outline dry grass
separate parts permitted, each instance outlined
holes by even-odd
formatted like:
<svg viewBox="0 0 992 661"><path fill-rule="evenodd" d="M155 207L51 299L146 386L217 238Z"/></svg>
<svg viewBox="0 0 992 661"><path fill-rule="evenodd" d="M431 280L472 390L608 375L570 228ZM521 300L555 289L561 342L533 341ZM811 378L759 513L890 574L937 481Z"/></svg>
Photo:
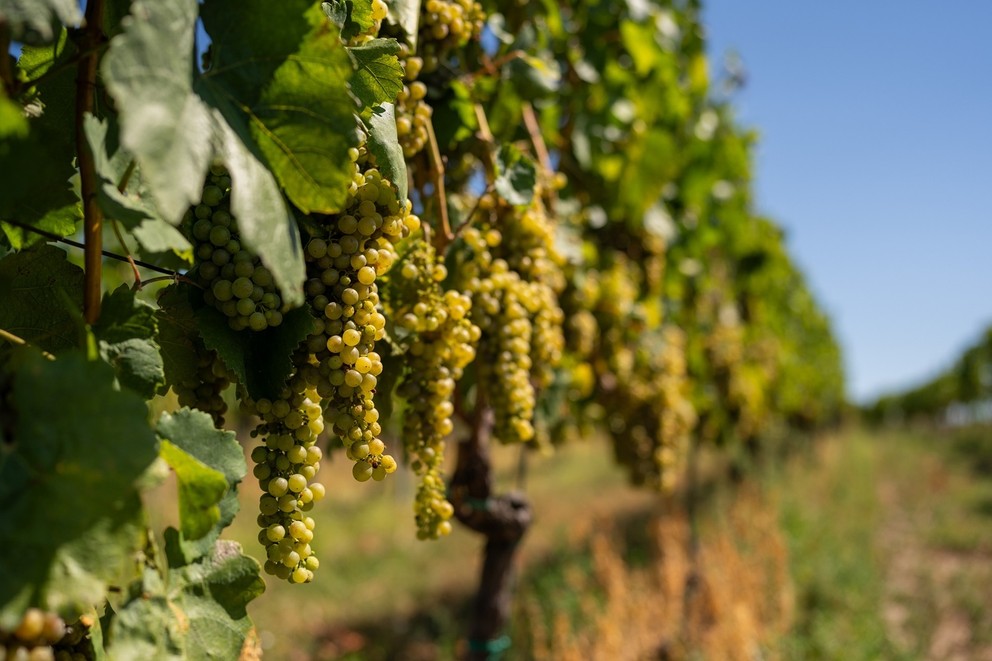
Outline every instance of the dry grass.
<svg viewBox="0 0 992 661"><path fill-rule="evenodd" d="M517 625L531 641L530 658L576 661L703 658L724 660L767 658L776 641L791 625L792 603L787 553L775 506L755 491L742 492L727 513L704 531L695 560L690 549L690 528L684 516L669 512L650 520L646 562L632 561L615 528L600 520L592 526L587 540L588 571L582 571L582 561L568 566L562 573L563 582L558 600L523 589ZM559 608L568 595L579 595L575 610ZM574 536L581 539L586 531L579 529Z"/></svg>

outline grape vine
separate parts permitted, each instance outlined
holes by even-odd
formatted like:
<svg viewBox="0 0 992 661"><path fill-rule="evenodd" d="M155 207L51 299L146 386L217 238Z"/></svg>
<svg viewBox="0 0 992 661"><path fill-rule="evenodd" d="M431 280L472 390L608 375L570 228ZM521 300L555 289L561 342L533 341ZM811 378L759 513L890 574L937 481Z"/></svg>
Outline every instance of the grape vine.
<svg viewBox="0 0 992 661"><path fill-rule="evenodd" d="M513 555L533 517L524 495L495 493L489 441L547 450L575 438L602 438L633 481L670 495L685 488L696 447L735 454L832 422L843 405L843 375L838 344L773 223L755 214L750 195L752 136L734 122L730 99L713 94L697 2L496 3L467 0L223 3L213 0L88 1L84 18L72 3L42 0L23 12L0 6L0 41L11 54L0 69L0 167L8 176L0 193L0 448L0 566L20 568L0 575L0 658L33 659L200 657L251 658L257 641L244 606L264 591L263 573L296 585L318 581L321 509L335 498L317 478L322 463L343 456L364 490L405 466L416 476L410 493L417 538L437 541L461 523L487 538L484 583L469 636L472 651L501 640ZM222 535L238 513L238 488L248 471L237 430L249 428L261 564ZM176 525L150 531L144 504L168 471L175 483ZM124 275L102 264L107 253L131 267Z"/></svg>

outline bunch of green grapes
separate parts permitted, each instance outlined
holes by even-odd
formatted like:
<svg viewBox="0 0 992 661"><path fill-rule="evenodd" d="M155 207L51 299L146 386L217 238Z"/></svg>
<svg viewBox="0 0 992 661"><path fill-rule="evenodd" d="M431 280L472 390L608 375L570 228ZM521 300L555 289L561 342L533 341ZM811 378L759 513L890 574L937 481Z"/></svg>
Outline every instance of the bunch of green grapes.
<svg viewBox="0 0 992 661"><path fill-rule="evenodd" d="M686 337L676 326L662 324L663 311L659 297L641 297L638 285L645 277L644 265L618 253L601 254L595 246L586 246L588 259L601 263L600 269L586 268L580 276L571 280L562 300L568 312L568 352L576 400L585 403L573 423L580 424L588 417L602 422L610 434L617 461L627 467L633 482L671 491L680 476L696 421L696 413L690 398L686 359Z"/></svg>
<svg viewBox="0 0 992 661"><path fill-rule="evenodd" d="M531 380L533 319L527 304L538 299L532 299L529 284L509 268L505 260L494 258L490 249L500 241L499 233L492 229L484 233L476 228L470 228L463 233L464 241L473 253L470 259L460 265L460 273L466 290L472 298L472 321L482 330L479 345L479 383L484 385L495 418L494 431L496 438L505 443L528 442L536 436L533 421L536 398L535 388Z"/></svg>
<svg viewBox="0 0 992 661"><path fill-rule="evenodd" d="M396 99L395 111L397 137L406 159L411 159L423 150L429 139L429 125L433 111L426 99L427 87L423 82L417 80L423 66L423 59L412 54L408 46L403 44L399 54L399 60L404 69L404 84Z"/></svg>
<svg viewBox="0 0 992 661"><path fill-rule="evenodd" d="M431 0L421 4L420 27L417 40L418 50L415 54L407 45L403 44L398 58L404 69L404 85L396 100L395 109L397 135L406 159L411 159L420 154L429 141L429 125L434 111L427 101L427 84L417 79L423 74L430 74L438 69L441 63L451 61L471 41L480 38L485 18L481 5L473 0Z"/></svg>
<svg viewBox="0 0 992 661"><path fill-rule="evenodd" d="M564 260L555 247L555 226L536 193L534 201L522 211L506 206L502 208L498 226L502 228L500 241L496 248L497 253L506 260L510 268L519 274L524 280L533 284L531 294L539 299L531 304L534 308L533 355L535 366L535 377L539 387L548 387L553 377L553 369L561 360L564 351L563 314L558 298L565 288L565 280L563 272Z"/></svg>
<svg viewBox="0 0 992 661"><path fill-rule="evenodd" d="M320 562L313 554L310 544L313 538L314 520L305 514L326 494L323 485L314 481L323 454L315 442L324 428L318 394L307 389L303 379L297 373L276 399L242 400L246 412L260 416L262 421L251 435L263 437L263 444L253 449L251 457L255 464L253 472L264 494L260 497L258 523L260 527L259 541L266 549L265 572L294 583L311 582Z"/></svg>
<svg viewBox="0 0 992 661"><path fill-rule="evenodd" d="M689 398L689 382L686 370L684 335L672 325L653 332L634 322L636 337L630 336L622 353L630 361L624 377L616 376L611 389L598 394L609 413L607 422L617 460L628 468L633 481L638 484L647 484L664 491L672 491L682 471L692 433L696 423L696 414Z"/></svg>
<svg viewBox="0 0 992 661"><path fill-rule="evenodd" d="M230 212L231 179L223 167L214 165L210 170L203 191L201 203L189 210L186 218L194 244L196 262L194 271L197 284L203 287L205 301L225 314L232 329L261 331L280 324L288 307L283 302L269 270L261 264L260 259L242 246L235 219Z"/></svg>
<svg viewBox="0 0 992 661"><path fill-rule="evenodd" d="M426 73L432 73L452 57L453 53L465 47L469 41L478 39L484 26L485 14L480 3L473 0L426 0L421 6L418 40L419 54L423 59L423 68Z"/></svg>
<svg viewBox="0 0 992 661"><path fill-rule="evenodd" d="M484 199L479 205L489 214L480 224L465 231L462 236L472 254L459 265L459 278L472 297L472 320L483 331L479 346L480 382L488 384L488 396L495 415L495 436L504 442L526 442L535 438L534 415L536 396L535 382L544 386L550 381L551 369L559 362L564 342L561 325L564 318L557 299L559 289L563 283L553 267L554 253L547 217L540 208L540 201L536 196L533 206L522 210Z"/></svg>
<svg viewBox="0 0 992 661"><path fill-rule="evenodd" d="M226 367L215 351L208 349L200 338L196 337L193 341L196 361L194 378L172 384L180 405L195 408L210 414L218 428L223 426L227 405L222 395L223 392L235 378Z"/></svg>
<svg viewBox="0 0 992 661"><path fill-rule="evenodd" d="M92 645L88 639L84 640L86 628L79 623L69 627L57 614L43 611L37 608L28 608L13 631L7 632L0 630L0 659L12 661L84 661L94 658Z"/></svg>
<svg viewBox="0 0 992 661"><path fill-rule="evenodd" d="M354 461L353 475L357 481L380 480L397 468L396 460L385 452L378 412L373 400L378 378L384 368L375 343L385 337L385 317L379 310L378 278L386 273L396 258L394 243L420 227L419 218L412 214L410 201L398 199L396 188L374 166L374 160L363 148L351 151L355 169L345 210L340 214L313 218L318 226L305 251L309 279L306 284L307 299L318 319L318 327L307 341L306 348L313 357L312 365L302 372L305 379L325 401L324 420L345 446L347 457Z"/></svg>
<svg viewBox="0 0 992 661"><path fill-rule="evenodd" d="M447 275L446 267L437 260L433 247L421 237L417 237L401 263L397 276L391 277L389 302L398 327L409 333L406 358L408 370L400 382L398 392L407 402L403 423L404 444L413 468L420 478L414 506L418 538L437 538L450 533L453 508L446 498L444 483L440 473L445 448L444 440L453 430L453 398L455 387L465 368L475 357L475 345L482 333L470 320L471 298L455 290L444 291L441 285Z"/></svg>

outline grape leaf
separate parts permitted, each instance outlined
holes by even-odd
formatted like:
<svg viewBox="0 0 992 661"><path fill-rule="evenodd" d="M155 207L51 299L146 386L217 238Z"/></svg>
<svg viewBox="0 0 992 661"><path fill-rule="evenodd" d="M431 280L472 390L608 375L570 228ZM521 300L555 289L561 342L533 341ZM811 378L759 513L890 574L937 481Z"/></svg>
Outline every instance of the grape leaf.
<svg viewBox="0 0 992 661"><path fill-rule="evenodd" d="M177 447L206 466L218 472L223 477L226 487L218 501L218 516L202 539L191 541L184 530L182 536L176 531L177 538L170 547L182 553L183 560L177 564L190 562L208 553L224 528L232 522L239 508L237 486L248 472L243 452L234 432L216 429L210 416L202 412L185 408L173 414L162 414L156 430L160 439L168 439Z"/></svg>
<svg viewBox="0 0 992 661"><path fill-rule="evenodd" d="M371 0L333 0L321 3L321 8L324 13L340 30L342 39L347 40L371 29L374 25Z"/></svg>
<svg viewBox="0 0 992 661"><path fill-rule="evenodd" d="M149 206L149 202L138 199L131 200L118 190L118 184L128 169L131 158L120 149L112 158L107 155L106 144L108 124L88 113L84 117L84 132L93 154L96 173L100 180L100 186L97 192L100 205L106 217L124 222L128 226L134 225L147 218L152 218L155 214Z"/></svg>
<svg viewBox="0 0 992 661"><path fill-rule="evenodd" d="M228 89L216 80L208 87L199 80L194 90L193 37L198 5L196 0L176 0L166 3L135 1L122 33L113 39L104 60L103 73L108 88L117 101L120 112L122 146L133 155L163 217L173 224L178 224L189 205L199 201L207 167L215 157L224 161L234 182L232 206L239 219L245 244L257 254L273 275L287 302L301 302L305 271L296 224L281 198L276 181L259 159L246 129L238 131L228 123L238 114L230 108L243 106L236 89ZM247 13L239 15L233 22L240 26ZM256 85L265 82L254 78Z"/></svg>
<svg viewBox="0 0 992 661"><path fill-rule="evenodd" d="M157 327L154 308L141 300L135 298L134 293L124 284L113 292L105 294L101 308L101 316L93 331L98 340L102 357L115 368L120 384L147 398L151 398L159 387L165 384L165 376L163 362L159 347L156 341Z"/></svg>
<svg viewBox="0 0 992 661"><path fill-rule="evenodd" d="M431 100L434 110L432 121L439 147L443 150L472 136L478 128L478 120L475 110L475 103L471 96L471 92L466 84L458 80L452 80L448 85L442 98Z"/></svg>
<svg viewBox="0 0 992 661"><path fill-rule="evenodd" d="M374 156L382 174L396 186L399 200L405 200L408 196L408 177L405 157L397 139L394 106L390 103L385 103L372 110L366 123L368 134L367 146Z"/></svg>
<svg viewBox="0 0 992 661"><path fill-rule="evenodd" d="M13 40L30 44L47 43L54 40L53 21L57 20L66 25L75 26L80 24L83 17L78 3L74 0L0 0L0 22L8 25Z"/></svg>
<svg viewBox="0 0 992 661"><path fill-rule="evenodd" d="M212 99L229 99L229 103L217 103L229 123L247 143L249 134L291 200L301 211L336 212L343 207L353 168L346 152L358 143L357 125L353 117L354 107L346 84L353 70L336 28L309 0L247 0L237 3L208 0L202 8L204 24L213 41L211 67L196 85L201 94L210 93Z"/></svg>
<svg viewBox="0 0 992 661"><path fill-rule="evenodd" d="M142 582L133 587L131 599L118 609L109 620L108 635L108 650L112 659L155 659L163 661L182 661L186 659L184 643L187 633L169 601L161 576L152 568L145 568Z"/></svg>
<svg viewBox="0 0 992 661"><path fill-rule="evenodd" d="M102 182L98 190L98 200L106 218L118 220L129 229L146 253L152 254L172 252L190 264L193 258L193 247L183 234L162 219L152 200L151 195L132 159L124 150L118 149L113 156L107 156L107 145L108 123L87 114L84 120L84 130L94 156L95 168ZM119 190L119 185L126 177L126 186L123 191Z"/></svg>
<svg viewBox="0 0 992 661"><path fill-rule="evenodd" d="M0 218L64 236L73 234L77 223L82 217L79 201L71 180L76 175L74 134L72 129L75 93L74 70L71 66L52 74L36 87L30 100L31 110L28 120L28 133L20 137L9 136L0 143L0 172L4 172L4 184L0 189ZM64 29L54 43L41 47L24 46L18 62L19 75L32 79L57 65L65 65L76 53ZM2 227L16 249L45 240L38 235L3 222Z"/></svg>
<svg viewBox="0 0 992 661"><path fill-rule="evenodd" d="M144 219L135 227L131 228L131 233L139 243L146 254L158 254L171 252L188 264L193 262L193 247L182 233L161 218Z"/></svg>
<svg viewBox="0 0 992 661"><path fill-rule="evenodd" d="M511 80L517 93L524 99L532 100L546 97L556 93L561 83L561 73L560 66L551 54L542 50L538 55L527 54L521 57L510 60L505 66L504 75Z"/></svg>
<svg viewBox="0 0 992 661"><path fill-rule="evenodd" d="M389 2L389 19L391 23L400 27L405 33L407 42L410 46L412 51L416 51L419 26L420 8L421 4L420 0L396 0L393 2Z"/></svg>
<svg viewBox="0 0 992 661"><path fill-rule="evenodd" d="M177 225L188 206L199 201L205 173L214 154L215 125L206 105L193 91L194 28L197 15L197 0L178 0L154 3L144 0L132 3L132 14L124 19L122 33L111 40L102 68L107 88L116 100L120 116L122 146L133 154L147 179L158 206L167 220Z"/></svg>
<svg viewBox="0 0 992 661"><path fill-rule="evenodd" d="M495 182L495 190L506 201L515 205L527 205L533 198L536 182L536 167L533 161L511 144L505 144L500 149L497 155L496 160L498 175Z"/></svg>
<svg viewBox="0 0 992 661"><path fill-rule="evenodd" d="M252 399L275 398L293 369L291 355L300 343L313 331L315 321L308 308L298 308L285 314L281 325L260 332L236 331L230 328L224 315L213 307L205 305L194 310L199 330L206 346L216 351L227 368L235 374Z"/></svg>
<svg viewBox="0 0 992 661"><path fill-rule="evenodd" d="M181 531L185 538L193 540L202 538L210 532L220 518L218 503L225 493L228 485L223 475L184 451L167 440L161 440L160 445L160 455L174 470L178 485L178 501Z"/></svg>
<svg viewBox="0 0 992 661"><path fill-rule="evenodd" d="M243 147L243 142L236 132L226 124L220 123L218 111L214 111L221 126L223 159L228 168L232 181L231 212L237 219L240 237L246 246L258 255L272 274L284 301L291 306L303 303L302 283L305 276L305 267L299 232L294 217L286 205L275 181L261 162ZM250 195L244 195L243 191L251 191Z"/></svg>
<svg viewBox="0 0 992 661"><path fill-rule="evenodd" d="M399 43L394 39L374 39L361 46L348 48L355 64L355 72L350 81L351 90L366 109L382 103L393 103L403 87L403 70L396 55L399 51Z"/></svg>
<svg viewBox="0 0 992 661"><path fill-rule="evenodd" d="M66 348L78 346L82 335L82 322L78 311L82 309L83 270L68 261L66 253L57 247L44 244L34 248L10 255L0 261L0 327L45 350L56 353Z"/></svg>
<svg viewBox="0 0 992 661"><path fill-rule="evenodd" d="M113 370L103 362L89 362L79 353L66 353L53 362L30 350L14 373L13 404L18 413L14 451L0 460L0 502L4 502L4 516L0 518L0 606L0 627L9 628L10 620L19 616L15 602L26 599L45 607L80 613L103 600L108 582L116 582L133 570L133 552L141 545L140 512L135 483L156 458L155 439L147 423L147 409L143 399L131 392L116 390ZM52 415L52 402L58 402L58 415Z"/></svg>
<svg viewBox="0 0 992 661"><path fill-rule="evenodd" d="M141 582L133 586L127 602L122 605L111 622L108 634L110 657L121 659L179 659L192 661L249 658L241 655L254 643L250 634L252 627L245 606L264 591L264 584L259 575L259 563L242 554L240 544L224 540L216 543L208 556L193 564L169 568L165 581L155 570L147 569Z"/></svg>
<svg viewBox="0 0 992 661"><path fill-rule="evenodd" d="M29 126L27 118L24 113L22 108L16 103L9 99L4 91L0 88L0 138L5 140L12 139L23 139L29 135Z"/></svg>
<svg viewBox="0 0 992 661"><path fill-rule="evenodd" d="M158 337L166 380L166 384L171 385L185 383L198 384L198 377L196 368L198 359L196 345L199 336L197 322L189 302L188 285L175 284L165 288L160 292L158 301L159 307L155 314L159 330Z"/></svg>

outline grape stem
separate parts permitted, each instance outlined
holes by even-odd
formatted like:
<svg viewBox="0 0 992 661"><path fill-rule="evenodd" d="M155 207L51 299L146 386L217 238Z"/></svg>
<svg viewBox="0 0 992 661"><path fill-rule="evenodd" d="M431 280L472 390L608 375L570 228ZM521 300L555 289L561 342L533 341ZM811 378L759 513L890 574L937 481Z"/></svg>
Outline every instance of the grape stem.
<svg viewBox="0 0 992 661"><path fill-rule="evenodd" d="M476 103L474 109L478 125L476 137L484 144L486 156L484 162L489 181L491 185L496 179L498 174L496 161L493 152L496 142L489 125L487 116L484 109L480 104Z"/></svg>
<svg viewBox="0 0 992 661"><path fill-rule="evenodd" d="M88 324L95 324L99 318L102 292L102 231L103 215L99 203L97 193L99 183L93 154L84 131L84 121L86 114L93 112L99 53L95 47L105 39L102 31L104 8L104 0L88 0L85 13L85 23L78 33L79 48L86 53L79 59L76 82L75 125L75 138L80 174L81 194L84 212L84 317Z"/></svg>
<svg viewBox="0 0 992 661"><path fill-rule="evenodd" d="M551 162L550 155L543 137L538 119L535 110L530 102L524 102L522 106L523 119L542 170L541 177L544 181L548 204L548 208L551 214L555 216L556 208L556 200L557 196L552 185L551 179L554 169Z"/></svg>
<svg viewBox="0 0 992 661"><path fill-rule="evenodd" d="M22 346L31 346L26 340L4 329L0 328L0 338L7 340L9 342ZM55 360L55 357L50 353L46 351L41 351L42 355L49 360Z"/></svg>
<svg viewBox="0 0 992 661"><path fill-rule="evenodd" d="M519 49L510 52L494 60L490 59L487 54L483 56L483 65L479 70L469 73L464 77L467 83L471 84L474 79L484 75L496 78L499 78L499 69L504 65L514 60L527 57L527 53Z"/></svg>
<svg viewBox="0 0 992 661"><path fill-rule="evenodd" d="M471 224L480 207L483 197L492 193L494 189L493 185L489 184L483 192L478 197L472 209L465 219L454 231L454 237L456 238L462 234Z"/></svg>
<svg viewBox="0 0 992 661"><path fill-rule="evenodd" d="M440 230L435 235L435 248L438 254L443 255L447 244L454 238L449 222L446 195L444 182L445 174L444 167L432 122L429 118L426 124L430 148L431 173L437 197L441 225Z"/></svg>
<svg viewBox="0 0 992 661"><path fill-rule="evenodd" d="M131 266L136 288L141 289L141 277L129 248L120 231L119 224L115 219L111 219L111 225L115 235L120 245L124 248L127 259ZM117 188L119 193L123 195L136 166L136 162L132 159L129 163L118 184Z"/></svg>

